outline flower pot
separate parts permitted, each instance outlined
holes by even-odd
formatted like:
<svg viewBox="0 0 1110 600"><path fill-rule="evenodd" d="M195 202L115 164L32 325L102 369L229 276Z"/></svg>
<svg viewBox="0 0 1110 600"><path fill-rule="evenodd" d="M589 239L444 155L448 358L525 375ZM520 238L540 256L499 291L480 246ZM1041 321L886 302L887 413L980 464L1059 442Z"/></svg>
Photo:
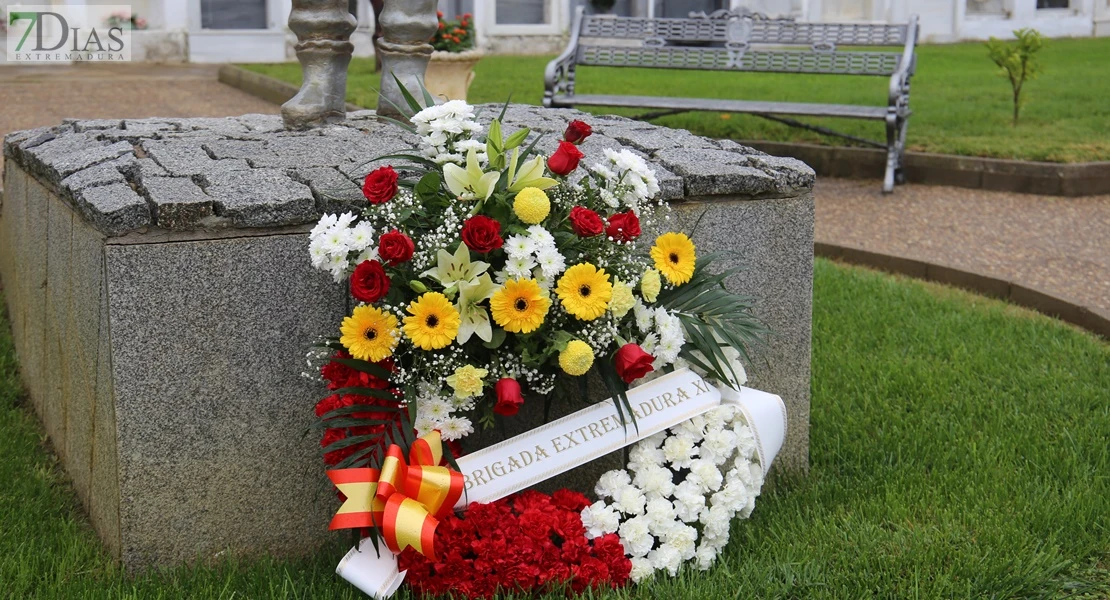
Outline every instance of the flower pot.
<svg viewBox="0 0 1110 600"><path fill-rule="evenodd" d="M425 86L434 97L452 100L466 100L468 89L473 80L475 75L473 71L475 65L483 56L482 52L477 50L469 50L464 52L457 53L437 51L432 54L425 75Z"/></svg>

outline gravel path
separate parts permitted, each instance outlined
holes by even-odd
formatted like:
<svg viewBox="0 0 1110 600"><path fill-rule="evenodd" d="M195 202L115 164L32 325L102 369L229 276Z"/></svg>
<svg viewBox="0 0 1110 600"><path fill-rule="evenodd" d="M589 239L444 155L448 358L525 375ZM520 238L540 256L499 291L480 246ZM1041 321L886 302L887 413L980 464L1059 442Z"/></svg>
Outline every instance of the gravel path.
<svg viewBox="0 0 1110 600"><path fill-rule="evenodd" d="M175 65L86 63L69 66L0 66L0 137L13 131L58 124L65 118L221 117L253 113L277 114L280 107L218 82L216 78L218 67L210 65ZM3 159L0 155L0 170Z"/></svg>
<svg viewBox="0 0 1110 600"><path fill-rule="evenodd" d="M980 273L1035 288L1084 305L1110 311L1110 195L1075 198L1068 198L976 190L944 186L900 185L892 195L881 195L879 182L818 178L816 189L816 241L904 257Z"/></svg>

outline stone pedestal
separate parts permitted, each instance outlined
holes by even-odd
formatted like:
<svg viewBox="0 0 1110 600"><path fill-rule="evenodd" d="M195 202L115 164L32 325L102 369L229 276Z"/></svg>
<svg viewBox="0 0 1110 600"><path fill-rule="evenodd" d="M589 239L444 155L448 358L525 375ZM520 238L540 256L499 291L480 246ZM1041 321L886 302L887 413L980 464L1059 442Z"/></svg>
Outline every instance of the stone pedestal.
<svg viewBox="0 0 1110 600"><path fill-rule="evenodd" d="M350 114L344 123L304 132L286 132L279 117L256 115L225 119L71 121L59 127L14 133L5 138L4 196L0 212L0 272L24 380L53 445L107 547L130 568L172 565L221 553L290 555L308 552L327 537L326 524L336 504L326 485L316 439L302 436L324 387L302 377L305 349L317 335L336 331L347 304L341 287L309 266L306 234L320 214L361 206L360 180L375 166L364 161L410 147L415 140L366 111ZM771 157L727 141L716 141L621 118L515 106L506 113L506 132L524 125L549 133L540 149L549 154L567 121L578 117L593 123L595 134L584 147L589 163L606 147L628 147L644 154L658 173L665 198L675 202L681 226L694 227L700 251L737 250L747 268L728 284L759 299L758 313L775 332L768 350L750 370L753 386L782 396L791 421L779 468L802 473L807 465L813 221L812 170L796 160Z"/></svg>

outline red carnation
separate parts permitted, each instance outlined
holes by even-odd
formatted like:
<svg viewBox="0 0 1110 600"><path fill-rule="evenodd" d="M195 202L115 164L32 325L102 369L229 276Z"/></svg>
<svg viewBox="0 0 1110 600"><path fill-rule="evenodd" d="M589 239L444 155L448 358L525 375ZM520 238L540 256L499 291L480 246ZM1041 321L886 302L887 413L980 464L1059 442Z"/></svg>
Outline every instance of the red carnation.
<svg viewBox="0 0 1110 600"><path fill-rule="evenodd" d="M388 201L394 197L398 190L398 175L394 169L390 166L384 166L368 174L364 181L363 190L364 195L371 204L381 204Z"/></svg>
<svg viewBox="0 0 1110 600"><path fill-rule="evenodd" d="M654 357L646 352L637 344L627 343L618 350L615 357L615 367L618 374L626 384L644 376L654 370L653 363Z"/></svg>
<svg viewBox="0 0 1110 600"><path fill-rule="evenodd" d="M574 206L568 216L574 231L579 237L592 237L601 234L604 230L604 224L600 216L595 212L587 208L579 206Z"/></svg>
<svg viewBox="0 0 1110 600"><path fill-rule="evenodd" d="M548 167L551 172L561 176L565 176L575 170L584 155L574 144L565 141L561 141L556 152L548 159Z"/></svg>
<svg viewBox="0 0 1110 600"><path fill-rule="evenodd" d="M521 392L520 384L514 379L509 377L505 377L497 381L495 385L495 389L497 401L492 411L503 416L512 416L517 414L524 401Z"/></svg>
<svg viewBox="0 0 1110 600"><path fill-rule="evenodd" d="M494 219L481 215L475 215L464 222L461 234L462 239L469 249L479 253L485 254L502 247L503 241L500 235L500 223Z"/></svg>
<svg viewBox="0 0 1110 600"><path fill-rule="evenodd" d="M376 260L366 260L359 264L350 278L351 293L355 298L363 302L372 303L376 302L385 296L390 287L390 280L381 263Z"/></svg>
<svg viewBox="0 0 1110 600"><path fill-rule="evenodd" d="M410 237L398 230L394 229L393 231L383 234L379 240L379 254L383 261L387 261L392 267L411 259L414 252L414 244Z"/></svg>
<svg viewBox="0 0 1110 600"><path fill-rule="evenodd" d="M626 212L612 215L608 220L609 224L606 230L606 234L615 241L624 242L629 242L638 238L641 234L640 224L637 216L631 210Z"/></svg>
<svg viewBox="0 0 1110 600"><path fill-rule="evenodd" d="M573 144L579 144L592 134L592 127L588 124L580 120L572 120L569 124L564 133L564 140Z"/></svg>

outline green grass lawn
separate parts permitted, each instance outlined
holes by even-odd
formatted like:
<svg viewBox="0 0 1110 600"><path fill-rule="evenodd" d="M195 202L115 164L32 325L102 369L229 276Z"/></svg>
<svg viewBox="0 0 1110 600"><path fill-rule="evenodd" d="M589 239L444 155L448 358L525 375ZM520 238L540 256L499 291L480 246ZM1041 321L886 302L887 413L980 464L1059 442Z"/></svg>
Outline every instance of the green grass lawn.
<svg viewBox="0 0 1110 600"><path fill-rule="evenodd" d="M761 496L752 519L734 524L734 538L720 562L708 573L692 571L603 597L668 598L1106 598L1110 593L1110 413L1110 345L1041 315L963 292L818 260L815 273L811 473L806 480L781 483ZM345 540L303 561L237 561L128 578L106 557L56 463L44 448L44 434L20 397L8 326L0 322L0 582L0 598L359 598L359 593L332 574Z"/></svg>
<svg viewBox="0 0 1110 600"><path fill-rule="evenodd" d="M1110 160L1110 62L1110 38L1050 40L1042 54L1044 75L1026 84L1022 122L1012 127L1010 87L988 58L983 44L923 45L918 48L918 71L912 82L911 103L914 113L909 126L908 141L911 150L955 154L1063 162ZM585 67L579 70L579 93L606 93L886 105L888 78L872 77L732 73L708 71L673 71ZM514 102L540 104L543 96L543 70L550 56L490 56L478 64L470 102L502 102L511 95ZM657 123L717 138L812 142L841 145L844 141L767 121L751 115L711 113L687 113L656 119ZM350 68L348 101L373 108L380 76L373 72L373 60L355 59ZM872 139L885 140L885 129L881 123L841 119L808 119L813 123ZM300 65L294 64L245 65L249 69L296 84L300 82ZM649 111L599 108L591 110L632 116Z"/></svg>

